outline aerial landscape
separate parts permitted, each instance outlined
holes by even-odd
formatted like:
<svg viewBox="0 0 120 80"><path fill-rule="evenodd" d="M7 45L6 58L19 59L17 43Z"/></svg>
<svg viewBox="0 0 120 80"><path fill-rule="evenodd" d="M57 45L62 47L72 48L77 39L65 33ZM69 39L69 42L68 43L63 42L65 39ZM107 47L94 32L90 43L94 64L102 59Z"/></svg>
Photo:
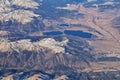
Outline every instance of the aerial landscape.
<svg viewBox="0 0 120 80"><path fill-rule="evenodd" d="M120 80L120 0L0 0L0 80Z"/></svg>

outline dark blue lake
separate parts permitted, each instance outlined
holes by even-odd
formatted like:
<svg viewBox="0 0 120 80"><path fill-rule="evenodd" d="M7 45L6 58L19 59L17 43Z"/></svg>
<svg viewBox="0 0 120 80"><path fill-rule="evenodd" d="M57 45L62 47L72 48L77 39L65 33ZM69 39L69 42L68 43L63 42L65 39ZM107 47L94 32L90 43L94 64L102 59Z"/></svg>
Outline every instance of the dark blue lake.
<svg viewBox="0 0 120 80"><path fill-rule="evenodd" d="M84 38L89 38L93 37L93 34L86 32L85 32L78 30L65 30L64 33L68 35L78 36Z"/></svg>
<svg viewBox="0 0 120 80"><path fill-rule="evenodd" d="M63 26L64 27L65 26L69 26L69 24L61 24L58 26Z"/></svg>
<svg viewBox="0 0 120 80"><path fill-rule="evenodd" d="M93 34L86 32L85 32L78 30L64 30L64 33L64 34L69 35L78 36L79 37L86 38L90 38L94 36ZM62 35L63 33L63 32L59 31L52 31L50 32L43 32L43 35Z"/></svg>
<svg viewBox="0 0 120 80"><path fill-rule="evenodd" d="M50 32L43 32L43 35L60 35L64 33L60 31L52 31Z"/></svg>

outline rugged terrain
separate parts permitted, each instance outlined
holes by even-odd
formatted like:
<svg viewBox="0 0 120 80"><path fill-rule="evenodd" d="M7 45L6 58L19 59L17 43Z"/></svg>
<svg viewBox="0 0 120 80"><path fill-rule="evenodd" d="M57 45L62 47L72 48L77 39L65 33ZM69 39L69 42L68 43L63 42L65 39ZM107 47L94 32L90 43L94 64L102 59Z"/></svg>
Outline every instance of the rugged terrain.
<svg viewBox="0 0 120 80"><path fill-rule="evenodd" d="M1 0L0 3L0 80L34 80L38 79L47 80L109 80L119 80L120 78L120 20L120 0L79 0L54 0L56 1L50 0Z"/></svg>

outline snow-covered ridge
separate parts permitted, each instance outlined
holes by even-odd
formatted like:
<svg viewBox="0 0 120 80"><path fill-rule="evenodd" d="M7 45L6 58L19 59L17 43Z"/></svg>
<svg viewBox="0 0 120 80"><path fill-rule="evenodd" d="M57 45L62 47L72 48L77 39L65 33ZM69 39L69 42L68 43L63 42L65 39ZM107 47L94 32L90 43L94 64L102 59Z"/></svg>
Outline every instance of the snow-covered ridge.
<svg viewBox="0 0 120 80"><path fill-rule="evenodd" d="M52 38L45 38L41 40L36 42L31 42L31 40L30 39L26 39L20 40L14 42L10 42L5 39L0 39L0 52L10 52L15 51L19 53L21 52L19 51L25 51L23 50L32 51L40 51L38 50L46 48L51 50L55 53L65 53L65 48L63 46L67 44L68 40L69 39L66 39L60 42L57 41Z"/></svg>
<svg viewBox="0 0 120 80"><path fill-rule="evenodd" d="M33 17L37 17L40 15L35 14L32 10L32 9L36 9L39 5L38 3L33 0L0 0L0 21L5 22L10 20L19 22L23 24L30 22L33 20ZM13 8L12 6L17 6L22 8L19 9L14 8L16 7ZM29 10L27 10L21 9L24 8L29 8Z"/></svg>

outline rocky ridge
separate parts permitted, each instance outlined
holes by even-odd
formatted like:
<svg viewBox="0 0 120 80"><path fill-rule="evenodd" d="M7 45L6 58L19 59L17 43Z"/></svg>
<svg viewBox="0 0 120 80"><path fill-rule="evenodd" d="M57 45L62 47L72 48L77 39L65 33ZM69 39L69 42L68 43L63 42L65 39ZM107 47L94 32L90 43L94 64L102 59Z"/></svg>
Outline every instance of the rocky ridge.
<svg viewBox="0 0 120 80"><path fill-rule="evenodd" d="M85 2L85 3L79 3L79 0L43 0L43 5L39 5L42 0L1 0L0 9L0 13L1 17L0 21L0 80L5 79L22 80L27 79L29 80L34 79L51 80L58 79L79 80L103 80L101 79L108 80L120 80L119 74L120 68L120 57L119 52L120 48L118 43L119 39L119 35L115 29L109 24L111 20L115 20L112 22L117 24L112 26L119 29L119 18L117 19L119 15L119 4L113 2L113 0L110 0L111 2L104 0L88 0L88 2L85 0L80 0ZM90 33L96 35L96 37L84 38L80 36L63 34L64 30L71 30L75 31L79 30ZM43 32L53 32L55 31L59 31L63 33L58 35L44 35ZM51 74L56 76L52 76L46 73L50 73ZM112 1L114 5L111 4ZM119 0L114 0L117 1ZM42 72L47 72L43 73Z"/></svg>
<svg viewBox="0 0 120 80"><path fill-rule="evenodd" d="M23 24L24 24L32 21L33 19L33 17L37 17L40 16L36 14L30 9L36 9L39 4L33 0L1 0L0 3L0 21L5 22L10 21L8 20L15 21L19 22Z"/></svg>
<svg viewBox="0 0 120 80"><path fill-rule="evenodd" d="M62 46L66 45L68 41L67 39L61 42L58 42L51 38L46 38L36 42L31 42L31 40L30 39L26 39L20 40L14 42L10 42L7 40L3 38L1 39L0 40L0 52L5 52L9 51L7 52L13 51L17 51L19 54L21 50L23 51L24 50L33 51L37 51L41 48L43 47L44 49L44 47L50 49L55 53L65 53L65 50Z"/></svg>

